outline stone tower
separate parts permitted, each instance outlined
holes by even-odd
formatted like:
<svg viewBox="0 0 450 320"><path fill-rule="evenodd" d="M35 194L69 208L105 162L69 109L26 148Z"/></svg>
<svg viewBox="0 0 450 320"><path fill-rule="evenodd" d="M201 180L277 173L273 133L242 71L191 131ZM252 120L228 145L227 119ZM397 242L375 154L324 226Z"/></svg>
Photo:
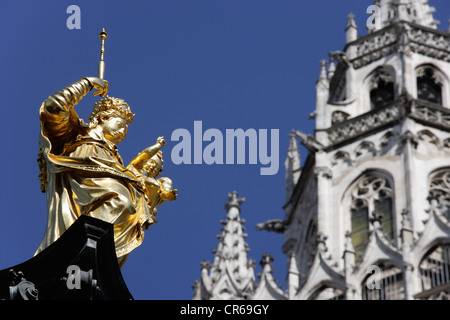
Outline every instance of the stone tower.
<svg viewBox="0 0 450 320"><path fill-rule="evenodd" d="M273 219L256 226L260 229L284 234L282 250L287 256L286 290L282 291L272 281L265 281L264 275L259 285L254 285L251 267L243 268L245 288L228 290L227 298L314 300L382 300L449 299L450 293L450 32L437 29L438 22L433 17L434 8L425 0L374 0L372 6L374 13L366 35L359 37L353 14L349 14L345 34L346 42L342 51L329 52L329 59L321 61L316 90L315 129L313 136L297 130L292 131L285 163L286 175L286 199L284 219ZM222 251L232 252L226 242L226 226L209 276L203 268L201 281L196 284L196 298L211 298L224 287L221 283L233 283L231 262L224 263ZM263 274L271 275L270 256L262 259ZM301 165L298 139L307 150L305 161Z"/></svg>
<svg viewBox="0 0 450 320"><path fill-rule="evenodd" d="M358 28L351 13L345 30L346 42L342 51L331 52L328 60L321 61L319 77L316 83L316 109L314 113L316 125L314 136L297 131L292 131L291 138L298 138L309 152L302 167L298 168L299 157L292 141L286 162L286 182L287 200L283 225L284 240L283 251L288 258L286 296L290 299L340 299L353 300L448 299L450 291L450 32L437 29L438 22L433 19L434 9L424 0L374 0L375 20L367 35L358 37Z"/></svg>
<svg viewBox="0 0 450 320"><path fill-rule="evenodd" d="M226 220L220 222L223 224L222 233L217 235L219 242L217 249L213 251L215 257L212 264L206 261L201 262L201 279L195 285L194 299L208 300L227 299L247 299L253 293L255 284L254 267L254 260L247 259L248 245L245 241L244 224L245 220L240 218L241 203L246 200L243 198L239 198L237 192L233 192L228 195L228 200L224 206L227 211Z"/></svg>
<svg viewBox="0 0 450 320"><path fill-rule="evenodd" d="M279 300L285 298L284 294L276 283L272 275L272 264L273 258L267 254L264 254L260 262L263 270L259 276L260 280L257 284L255 280L255 263L253 259L248 259L247 254L250 250L248 244L244 241L247 236L244 225L245 220L240 218L241 204L246 199L238 197L236 190L228 195L228 200L224 206L227 212L226 219L220 222L223 226L222 233L217 235L219 242L217 249L212 251L215 255L212 265L208 260L201 263L201 278L195 282L193 286L194 292L193 300L235 300L256 299L260 300L275 299Z"/></svg>

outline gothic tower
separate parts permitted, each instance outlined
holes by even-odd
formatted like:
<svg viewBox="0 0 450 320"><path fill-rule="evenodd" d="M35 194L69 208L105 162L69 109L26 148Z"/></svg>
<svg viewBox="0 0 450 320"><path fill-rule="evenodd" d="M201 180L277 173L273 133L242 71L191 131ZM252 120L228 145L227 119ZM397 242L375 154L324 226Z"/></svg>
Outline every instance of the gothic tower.
<svg viewBox="0 0 450 320"><path fill-rule="evenodd" d="M244 220L240 218L241 203L246 199L239 198L237 192L233 192L228 195L228 200L224 206L227 211L226 220L220 222L223 224L222 233L217 235L219 242L217 249L213 251L215 257L212 264L206 261L201 262L201 279L194 284L194 299L209 300L224 299L246 299L253 293L255 284L254 267L254 261L247 259L248 245L245 241L246 234L244 232Z"/></svg>
<svg viewBox="0 0 450 320"><path fill-rule="evenodd" d="M291 141L286 167L287 171L286 180L287 200L283 225L284 240L283 251L288 258L286 296L290 299L344 299L351 300L448 299L450 292L450 32L437 29L438 22L433 19L433 8L424 0L374 0L375 9L374 24L366 36L358 36L358 28L351 13L345 30L346 42L342 51L330 52L328 61L321 61L319 77L316 84L315 136L293 130L292 137L297 137L309 152L304 163L299 169L296 145Z"/></svg>
<svg viewBox="0 0 450 320"><path fill-rule="evenodd" d="M223 226L222 233L217 235L219 242L216 250L212 250L215 256L212 264L206 260L201 263L201 278L195 282L193 286L194 292L193 300L243 300L247 299L266 300L278 300L285 299L285 295L277 284L272 276L273 271L271 263L274 259L266 253L263 256L260 262L263 269L262 273L258 275L261 280L257 283L255 280L255 263L253 259L248 259L247 254L250 250L248 245L245 241L246 236L244 224L245 220L240 218L241 208L241 203L245 201L244 197L239 199L237 191L234 191L228 195L228 200L224 206L227 212L226 219L220 222Z"/></svg>

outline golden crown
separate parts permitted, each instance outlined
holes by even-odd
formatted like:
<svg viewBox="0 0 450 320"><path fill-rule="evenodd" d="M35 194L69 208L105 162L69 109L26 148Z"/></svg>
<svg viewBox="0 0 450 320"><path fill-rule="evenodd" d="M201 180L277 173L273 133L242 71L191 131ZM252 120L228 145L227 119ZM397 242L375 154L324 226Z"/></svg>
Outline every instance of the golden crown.
<svg viewBox="0 0 450 320"><path fill-rule="evenodd" d="M95 102L91 115L89 117L89 122L92 122L95 117L101 112L112 110L116 111L121 115L128 125L133 121L134 115L131 111L129 106L123 99L106 96L106 97L102 99Z"/></svg>

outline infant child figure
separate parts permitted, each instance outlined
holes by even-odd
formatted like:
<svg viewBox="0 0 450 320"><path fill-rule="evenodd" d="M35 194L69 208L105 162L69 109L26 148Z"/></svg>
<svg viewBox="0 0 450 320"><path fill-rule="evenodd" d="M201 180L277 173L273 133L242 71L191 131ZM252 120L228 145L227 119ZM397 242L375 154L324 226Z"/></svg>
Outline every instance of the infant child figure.
<svg viewBox="0 0 450 320"><path fill-rule="evenodd" d="M144 217L143 226L146 231L151 224L156 223L157 210L156 207L167 201L172 201L177 199L177 189L173 189L173 184L171 179L166 177L157 178L161 173L163 169L163 160L161 148L165 145L165 141L163 137L159 137L156 144L142 151L137 157L133 159L127 167L127 169L134 173L141 181L145 187L145 199L150 209L149 211L151 216Z"/></svg>

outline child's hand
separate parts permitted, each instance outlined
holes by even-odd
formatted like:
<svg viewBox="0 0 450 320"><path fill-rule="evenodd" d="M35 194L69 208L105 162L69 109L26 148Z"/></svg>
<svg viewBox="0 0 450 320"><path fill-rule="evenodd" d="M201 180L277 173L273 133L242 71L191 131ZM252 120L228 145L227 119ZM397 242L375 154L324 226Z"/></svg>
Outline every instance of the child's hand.
<svg viewBox="0 0 450 320"><path fill-rule="evenodd" d="M165 140L164 137L158 137L157 139L157 143L158 143L162 146L166 145L165 144Z"/></svg>

